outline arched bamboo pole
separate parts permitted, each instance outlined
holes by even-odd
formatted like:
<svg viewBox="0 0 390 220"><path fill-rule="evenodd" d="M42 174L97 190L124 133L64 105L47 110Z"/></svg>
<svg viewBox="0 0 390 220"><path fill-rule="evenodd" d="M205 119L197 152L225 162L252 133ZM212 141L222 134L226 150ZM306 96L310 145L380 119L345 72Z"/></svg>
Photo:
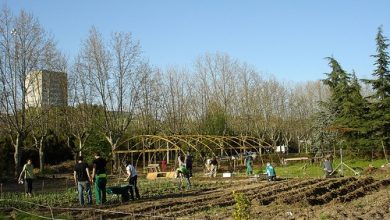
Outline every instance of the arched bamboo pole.
<svg viewBox="0 0 390 220"><path fill-rule="evenodd" d="M148 153L148 161L153 157L156 162L156 154L160 152L166 152L168 157L170 151L176 152L180 151L184 152L183 145L187 146L199 153L202 147L213 154L220 149L221 154L229 155L228 151L233 152L237 155L239 155L239 151L248 149L252 149L261 154L261 148L270 146L268 143L256 137L248 136L227 136L205 135L137 135L120 142L122 143L114 153L121 154L136 153L140 153L139 159L142 153L143 161L143 168L145 168L146 153ZM166 148L160 144L161 142L166 143L167 148ZM127 146L127 150L122 149L124 145ZM135 142L131 147L129 142ZM150 157L150 153L154 153L152 157ZM212 144L211 147L207 144ZM142 143L142 149L140 146ZM168 146L172 146L172 149Z"/></svg>

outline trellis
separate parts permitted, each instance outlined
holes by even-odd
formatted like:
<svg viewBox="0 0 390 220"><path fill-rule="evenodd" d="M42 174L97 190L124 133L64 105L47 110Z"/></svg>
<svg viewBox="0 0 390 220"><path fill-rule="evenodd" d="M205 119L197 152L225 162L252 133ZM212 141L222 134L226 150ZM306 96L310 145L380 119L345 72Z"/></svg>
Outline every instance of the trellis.
<svg viewBox="0 0 390 220"><path fill-rule="evenodd" d="M146 162L151 163L157 163L157 157L161 156L168 162L166 164L175 163L179 152L183 152L190 150L197 153L202 157L214 155L218 155L220 157L227 157L239 155L241 160L244 153L248 151L256 152L261 156L264 148L271 148L270 144L259 138L250 136L226 136L204 135L138 135L130 138L123 142L114 153L118 155L118 158L125 158L129 156L132 164L137 164L142 157L142 166L144 170L147 165ZM134 155L138 155L136 162Z"/></svg>

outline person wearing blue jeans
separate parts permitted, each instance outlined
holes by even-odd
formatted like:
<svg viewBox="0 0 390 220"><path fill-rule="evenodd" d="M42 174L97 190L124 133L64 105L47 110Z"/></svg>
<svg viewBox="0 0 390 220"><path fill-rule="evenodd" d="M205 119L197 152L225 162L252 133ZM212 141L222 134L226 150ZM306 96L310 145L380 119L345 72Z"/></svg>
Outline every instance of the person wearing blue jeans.
<svg viewBox="0 0 390 220"><path fill-rule="evenodd" d="M80 205L84 205L84 191L87 193L88 203L90 206L92 203L92 194L90 182L90 176L89 172L88 165L87 163L83 162L83 157L79 156L77 160L77 162L74 168L74 178L78 191Z"/></svg>

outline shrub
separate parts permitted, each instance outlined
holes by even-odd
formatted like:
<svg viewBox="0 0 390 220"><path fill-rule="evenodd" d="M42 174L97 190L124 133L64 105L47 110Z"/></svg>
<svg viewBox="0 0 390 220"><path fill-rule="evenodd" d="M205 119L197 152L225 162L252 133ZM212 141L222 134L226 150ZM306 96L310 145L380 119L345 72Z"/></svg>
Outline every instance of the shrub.
<svg viewBox="0 0 390 220"><path fill-rule="evenodd" d="M242 193L237 193L233 191L233 196L236 202L235 207L233 214L233 218L236 220L246 220L250 219L250 204L251 206L249 199Z"/></svg>

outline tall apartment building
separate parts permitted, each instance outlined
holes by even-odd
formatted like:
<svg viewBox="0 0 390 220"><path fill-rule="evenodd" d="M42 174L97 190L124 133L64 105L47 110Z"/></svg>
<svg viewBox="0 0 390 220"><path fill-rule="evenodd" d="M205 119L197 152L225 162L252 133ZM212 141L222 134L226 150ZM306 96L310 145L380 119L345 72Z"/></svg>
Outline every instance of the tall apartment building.
<svg viewBox="0 0 390 220"><path fill-rule="evenodd" d="M62 72L57 72L44 70L40 70L29 73L26 78L26 85L27 89L26 94L26 107L37 107L60 106L67 106L67 101L68 97L67 90L67 74Z"/></svg>

